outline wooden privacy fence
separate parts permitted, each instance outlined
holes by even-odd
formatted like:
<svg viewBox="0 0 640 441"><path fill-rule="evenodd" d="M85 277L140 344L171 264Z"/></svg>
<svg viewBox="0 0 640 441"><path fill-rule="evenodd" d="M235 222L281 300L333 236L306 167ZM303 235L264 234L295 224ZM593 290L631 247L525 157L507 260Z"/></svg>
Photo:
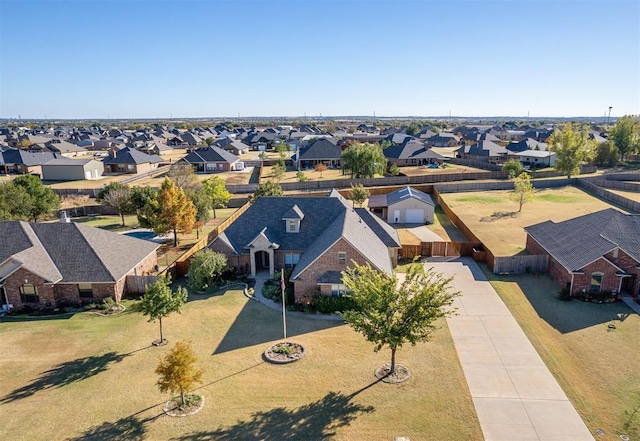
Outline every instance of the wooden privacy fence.
<svg viewBox="0 0 640 441"><path fill-rule="evenodd" d="M461 242L440 241L436 242L423 242L419 245L403 245L402 249L400 253L401 257L405 259L412 259L416 257L451 257L455 256L472 257L476 258L478 252L482 253L483 247L482 243L478 242Z"/></svg>
<svg viewBox="0 0 640 441"><path fill-rule="evenodd" d="M153 275L142 276L132 275L128 275L125 280L126 292L130 294L144 294L147 286L153 284L157 280L157 276Z"/></svg>
<svg viewBox="0 0 640 441"><path fill-rule="evenodd" d="M612 192L604 188L600 187L585 179L577 179L577 186L606 200L614 204L616 204L630 211L640 213L640 202L635 201L621 195Z"/></svg>
<svg viewBox="0 0 640 441"><path fill-rule="evenodd" d="M547 255L515 255L517 256L498 257L494 257L493 272L496 273L533 273L546 272L548 265L548 260Z"/></svg>

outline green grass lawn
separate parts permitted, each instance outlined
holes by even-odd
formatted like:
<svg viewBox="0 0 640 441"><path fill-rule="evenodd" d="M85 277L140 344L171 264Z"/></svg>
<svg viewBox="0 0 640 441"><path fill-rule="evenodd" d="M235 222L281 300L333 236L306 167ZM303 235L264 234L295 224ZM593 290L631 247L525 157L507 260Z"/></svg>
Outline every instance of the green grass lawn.
<svg viewBox="0 0 640 441"><path fill-rule="evenodd" d="M9 322L0 320L0 351L3 355L0 373L1 438L15 440L87 439L166 440L267 440L296 439L388 440L404 435L414 440L478 440L482 437L470 396L445 321L430 343L400 349L397 361L409 367L414 375L408 382L396 385L375 382L374 369L389 360L389 351L373 352L371 345L347 326L340 323L290 317L288 321L290 340L303 344L308 352L304 359L289 365L274 365L263 362L262 354L266 347L282 338L280 314L244 297L240 291L229 291L224 294L192 298L180 315L172 315L163 321L165 336L171 342L166 347L152 347L149 343L158 337L158 326L132 310L116 316L103 317L82 313L66 319ZM206 405L199 414L185 418L173 418L163 415L162 404L171 397L158 391L154 371L159 356L167 352L178 340L191 340L204 372L204 383L196 390L206 398Z"/></svg>
<svg viewBox="0 0 640 441"><path fill-rule="evenodd" d="M547 276L518 275L502 276L491 274L483 264L485 273L524 331L582 417L592 433L598 428L605 431L607 440L619 439L618 434L626 434L632 439L640 438L640 413L633 414L640 404L640 353L637 349L637 337L640 333L640 317L621 302L613 304L595 304L575 300L567 302L557 299L558 286ZM614 324L616 328L610 329L609 324Z"/></svg>

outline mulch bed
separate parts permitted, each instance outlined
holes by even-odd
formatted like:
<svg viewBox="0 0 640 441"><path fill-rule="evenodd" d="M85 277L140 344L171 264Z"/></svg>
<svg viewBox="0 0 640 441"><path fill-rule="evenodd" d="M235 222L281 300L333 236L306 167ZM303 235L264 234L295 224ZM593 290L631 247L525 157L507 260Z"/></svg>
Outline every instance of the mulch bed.
<svg viewBox="0 0 640 441"><path fill-rule="evenodd" d="M393 374L389 374L391 366L389 363L383 365L376 369L375 374L377 378L384 382L394 384L401 383L408 380L412 375L410 370L406 367L397 363Z"/></svg>
<svg viewBox="0 0 640 441"><path fill-rule="evenodd" d="M291 342L281 342L271 346L264 352L264 356L267 361L277 364L284 364L294 362L305 356L305 350L303 346L297 343Z"/></svg>
<svg viewBox="0 0 640 441"><path fill-rule="evenodd" d="M166 402L162 410L168 415L174 417L184 417L196 414L204 407L205 401L204 396L195 394L189 394L185 397L197 397L200 399L191 405L183 407L180 407L180 398L176 397Z"/></svg>

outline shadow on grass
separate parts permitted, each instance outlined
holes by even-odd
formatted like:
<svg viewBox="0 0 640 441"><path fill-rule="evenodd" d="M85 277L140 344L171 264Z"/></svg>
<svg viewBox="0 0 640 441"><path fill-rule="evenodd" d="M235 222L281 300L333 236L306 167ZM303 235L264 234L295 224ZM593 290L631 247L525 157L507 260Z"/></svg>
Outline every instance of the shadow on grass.
<svg viewBox="0 0 640 441"><path fill-rule="evenodd" d="M281 339L283 335L282 317L280 313L254 301L249 301L244 306L218 346L213 352L214 355ZM317 320L294 317L287 317L287 336L291 337L343 325L343 321L333 321Z"/></svg>
<svg viewBox="0 0 640 441"><path fill-rule="evenodd" d="M443 210L440 205L436 205L434 212L434 214L442 228L443 228L449 237L451 241L467 242L467 240L463 233L455 226Z"/></svg>
<svg viewBox="0 0 640 441"><path fill-rule="evenodd" d="M375 408L351 402L352 398L361 392L377 383L375 382L350 395L346 395L334 392L330 392L321 399L294 409L289 409L282 407L254 413L249 421L239 421L236 425L211 431L201 431L173 439L184 441L221 441L244 440L248 441L313 440L333 439L337 429L347 426L361 414L374 412Z"/></svg>
<svg viewBox="0 0 640 441"><path fill-rule="evenodd" d="M482 217L479 222L492 222L505 218L513 218L517 217L518 213L519 212L494 212L491 216Z"/></svg>
<svg viewBox="0 0 640 441"><path fill-rule="evenodd" d="M563 301L558 298L560 287L547 275L520 274L502 275L493 274L486 265L482 265L482 274L475 278L479 280L487 279L491 281L516 283L538 315L540 317L560 332L564 334L598 325L606 324L614 322L623 322L632 312L630 308L621 302L599 304L595 303L585 302L579 300Z"/></svg>
<svg viewBox="0 0 640 441"><path fill-rule="evenodd" d="M143 440L146 430L144 426L145 421L132 416L129 416L113 422L105 422L97 426L91 427L81 435L77 437L66 439L69 441L86 441L90 440L101 441L112 441L121 440L134 441Z"/></svg>
<svg viewBox="0 0 640 441"><path fill-rule="evenodd" d="M41 373L40 377L29 384L17 389L0 399L0 403L8 403L29 397L39 391L55 388L59 388L68 385L81 381L99 374L107 370L112 364L119 363L125 358L136 352L146 349L145 347L126 354L119 354L111 352L96 356L90 356L67 362L60 364L52 369Z"/></svg>

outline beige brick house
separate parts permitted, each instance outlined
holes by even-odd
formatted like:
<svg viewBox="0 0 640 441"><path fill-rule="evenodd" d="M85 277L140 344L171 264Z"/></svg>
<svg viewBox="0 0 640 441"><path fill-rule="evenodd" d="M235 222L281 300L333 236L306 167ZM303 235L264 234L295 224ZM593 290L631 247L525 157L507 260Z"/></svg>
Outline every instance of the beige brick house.
<svg viewBox="0 0 640 441"><path fill-rule="evenodd" d="M146 275L153 271L157 263L156 251L159 245L152 242L133 238L96 228L74 223L28 223L20 221L0 221L0 303L20 309L27 305L36 308L56 305L66 301L79 301L94 302L110 296L118 302L126 292L126 276L131 275Z"/></svg>
<svg viewBox="0 0 640 441"><path fill-rule="evenodd" d="M525 228L527 235L526 249L530 255L548 255L548 272L558 283L569 288L572 295L577 295L583 292L613 291L630 294L637 298L640 294L640 215L632 215L624 214L614 209L608 209L558 223L548 221Z"/></svg>
<svg viewBox="0 0 640 441"><path fill-rule="evenodd" d="M355 209L334 190L326 197L261 197L229 227L208 245L212 249L226 254L230 265L253 275L260 271L268 271L270 275L284 267L292 268L291 282L293 282L296 301L303 301L318 292L327 295L339 295L345 291L341 278L341 271L347 269L352 261L362 264L368 263L379 270L390 273L397 262L397 252L401 247L397 232L382 220L365 209Z"/></svg>

